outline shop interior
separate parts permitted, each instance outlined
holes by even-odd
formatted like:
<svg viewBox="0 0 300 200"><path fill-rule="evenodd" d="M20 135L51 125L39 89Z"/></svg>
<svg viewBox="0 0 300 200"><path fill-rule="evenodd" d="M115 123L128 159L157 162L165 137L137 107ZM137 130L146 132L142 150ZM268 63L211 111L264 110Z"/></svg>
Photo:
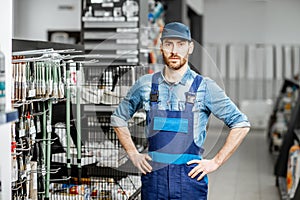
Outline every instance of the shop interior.
<svg viewBox="0 0 300 200"><path fill-rule="evenodd" d="M0 13L1 30L0 39L0 139L0 200L80 199L135 200L141 199L141 187L140 174L130 161L110 124L111 115L126 95L130 88L141 76L159 71L164 67L160 49L160 38L162 29L166 23L177 21L189 25L195 48L194 52L190 57L189 64L193 70L202 75L213 79L248 118L251 125L251 130L237 151L220 169L209 175L208 200L215 200L293 200L300 199L300 36L300 0L147 0L13 0L1 2ZM225 143L229 128L212 115L208 123L204 157L212 158ZM141 110L135 114L128 124L134 142L139 152L147 152L147 140L145 136L146 116L145 111Z"/></svg>

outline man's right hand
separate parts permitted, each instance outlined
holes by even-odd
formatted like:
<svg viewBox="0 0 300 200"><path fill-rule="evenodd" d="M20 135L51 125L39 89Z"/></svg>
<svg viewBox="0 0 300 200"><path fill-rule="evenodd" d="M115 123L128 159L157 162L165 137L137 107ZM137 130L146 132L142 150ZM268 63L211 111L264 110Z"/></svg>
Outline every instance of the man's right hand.
<svg viewBox="0 0 300 200"><path fill-rule="evenodd" d="M152 170L152 168L148 161L150 161L152 160L150 156L148 154L134 153L128 153L128 155L130 159L133 163L143 174L150 173Z"/></svg>
<svg viewBox="0 0 300 200"><path fill-rule="evenodd" d="M130 159L137 168L144 174L149 173L153 170L152 169L151 165L147 162L152 160L150 156L146 154L142 154L138 152L132 139L128 127L124 126L126 127L114 127L114 129L121 143L128 155Z"/></svg>

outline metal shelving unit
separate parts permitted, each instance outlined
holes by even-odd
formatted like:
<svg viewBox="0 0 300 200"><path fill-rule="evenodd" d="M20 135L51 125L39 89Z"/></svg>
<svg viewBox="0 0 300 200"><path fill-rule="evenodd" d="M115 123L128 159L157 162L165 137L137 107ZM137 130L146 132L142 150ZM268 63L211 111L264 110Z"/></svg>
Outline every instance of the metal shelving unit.
<svg viewBox="0 0 300 200"><path fill-rule="evenodd" d="M291 148L294 144L295 140L299 142L299 131L300 125L299 127L300 113L300 93L298 90L298 97L296 100L291 116L288 126L288 130L283 139L283 143L280 149L280 151L276 161L275 168L274 172L276 176L276 184L278 187L281 197L282 200L295 200L300 198L300 185L299 183L296 187L295 193L293 198L290 198L287 187L287 171L288 167L289 153Z"/></svg>
<svg viewBox="0 0 300 200"><path fill-rule="evenodd" d="M299 88L299 83L296 82L296 81L289 79L285 79L281 87L280 93L276 99L273 109L273 110L269 118L267 130L267 134L269 145L269 150L270 152L274 152L274 147L275 145L272 138L272 130L273 132L272 128L278 119L277 118L277 113L282 112L283 112L284 109L282 103L285 96L287 92L287 88L293 88L293 92L296 93L298 92ZM289 121L286 122L289 123ZM291 109L292 111L292 108Z"/></svg>
<svg viewBox="0 0 300 200"><path fill-rule="evenodd" d="M112 181L117 189L123 191L123 196L117 197L113 195L115 189L107 190L104 194L110 194L107 199L136 199L140 192L140 181L137 170L128 159L116 136L112 127L110 127L110 116L138 76L145 74L148 60L148 55L139 50L143 48L140 41L140 27L147 26L148 6L148 2L141 0L129 0L107 1L100 3L95 3L96 1L88 0L83 2L82 8L82 41L86 54L101 54L100 63L86 64L83 67L84 80L82 82L82 135L83 149L95 156L96 162L82 166L82 177L95 177L88 186L97 189L96 182L100 179L104 178ZM131 128L139 132L138 128L143 126L138 118L133 119ZM134 139L139 150L143 150L143 141L139 139ZM138 178L133 182L128 181L130 176ZM101 188L105 187L107 181L101 184ZM98 194L97 198L104 198L102 194Z"/></svg>
<svg viewBox="0 0 300 200"><path fill-rule="evenodd" d="M70 78L65 73L68 63L67 61L74 58L77 53L81 54L82 47L78 45L71 45L45 42L18 40L13 40L14 59L12 60L14 69L13 74L15 82L12 98L14 108L19 111L18 122L12 126L12 161L13 165L12 174L12 199L30 198L35 199L50 199L51 184L50 175L60 172L61 168L52 168L51 163L52 143L58 139L57 137L53 138L52 129L52 118L53 104L60 102L68 104L70 97L65 97L65 86ZM73 54L72 56L68 55L64 57L64 54ZM72 120L68 116L67 120ZM53 47L57 48L54 51Z"/></svg>

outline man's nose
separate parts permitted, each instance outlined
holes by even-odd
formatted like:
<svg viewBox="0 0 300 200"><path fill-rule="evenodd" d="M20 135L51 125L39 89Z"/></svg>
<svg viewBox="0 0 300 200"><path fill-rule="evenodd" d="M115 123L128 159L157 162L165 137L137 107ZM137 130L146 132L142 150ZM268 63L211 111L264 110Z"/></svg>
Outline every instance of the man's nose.
<svg viewBox="0 0 300 200"><path fill-rule="evenodd" d="M171 50L172 53L177 55L179 51L177 50L179 50L177 46L178 45L173 45L172 49Z"/></svg>

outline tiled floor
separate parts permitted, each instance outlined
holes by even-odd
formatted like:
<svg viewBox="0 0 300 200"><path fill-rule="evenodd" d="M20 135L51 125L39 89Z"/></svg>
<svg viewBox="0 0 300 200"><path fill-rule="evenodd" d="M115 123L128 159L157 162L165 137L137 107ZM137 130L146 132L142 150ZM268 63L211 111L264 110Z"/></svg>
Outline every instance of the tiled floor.
<svg viewBox="0 0 300 200"><path fill-rule="evenodd" d="M209 175L209 200L280 200L279 194L276 186L275 185L275 178L273 174L274 164L275 161L273 156L268 153L268 148L266 136L266 131L251 130L242 144L235 154L217 171ZM209 147L213 146L213 148L209 150L207 157L212 157L222 145L225 141L226 133L219 131L209 130L205 146Z"/></svg>

